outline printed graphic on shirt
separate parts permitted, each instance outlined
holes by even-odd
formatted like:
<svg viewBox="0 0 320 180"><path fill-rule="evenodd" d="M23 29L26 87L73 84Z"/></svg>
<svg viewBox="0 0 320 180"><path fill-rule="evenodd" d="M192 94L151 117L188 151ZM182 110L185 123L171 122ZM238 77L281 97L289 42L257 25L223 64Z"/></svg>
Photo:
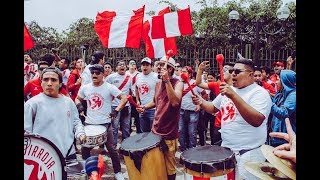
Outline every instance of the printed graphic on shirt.
<svg viewBox="0 0 320 180"><path fill-rule="evenodd" d="M60 158L56 150L51 146L43 140L33 137L24 137L24 179L28 179L47 180L61 179L62 175L62 167Z"/></svg>
<svg viewBox="0 0 320 180"><path fill-rule="evenodd" d="M235 106L233 102L229 99L227 99L224 106L221 108L221 112L222 116L221 121L222 124L226 124L230 123L235 120L236 107Z"/></svg>
<svg viewBox="0 0 320 180"><path fill-rule="evenodd" d="M149 92L149 88L148 84L144 82L144 83L141 84L141 86L139 86L139 91L141 94L142 95L147 95Z"/></svg>
<svg viewBox="0 0 320 180"><path fill-rule="evenodd" d="M101 109L101 108L103 105L103 99L101 95L96 93L92 93L94 94L90 94L88 97L88 99L89 107L93 110L97 110Z"/></svg>

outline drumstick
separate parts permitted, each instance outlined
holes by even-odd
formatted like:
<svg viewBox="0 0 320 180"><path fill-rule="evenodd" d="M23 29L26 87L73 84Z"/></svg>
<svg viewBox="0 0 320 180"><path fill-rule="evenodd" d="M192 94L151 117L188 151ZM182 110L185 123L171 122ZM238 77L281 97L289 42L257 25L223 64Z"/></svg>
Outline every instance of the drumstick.
<svg viewBox="0 0 320 180"><path fill-rule="evenodd" d="M138 108L141 107L137 104L136 103L133 99L134 98L130 95L127 95L127 98L130 104L134 105L137 109Z"/></svg>
<svg viewBox="0 0 320 180"><path fill-rule="evenodd" d="M219 66L220 74L220 78L221 82L224 82L223 68L222 63L223 65L224 58L223 54L217 54L216 57L217 62Z"/></svg>
<svg viewBox="0 0 320 180"><path fill-rule="evenodd" d="M195 95L195 91L194 93L193 89L190 84L188 79L188 75L185 73L181 73L181 77L184 81L185 82L186 82L191 90L192 94Z"/></svg>

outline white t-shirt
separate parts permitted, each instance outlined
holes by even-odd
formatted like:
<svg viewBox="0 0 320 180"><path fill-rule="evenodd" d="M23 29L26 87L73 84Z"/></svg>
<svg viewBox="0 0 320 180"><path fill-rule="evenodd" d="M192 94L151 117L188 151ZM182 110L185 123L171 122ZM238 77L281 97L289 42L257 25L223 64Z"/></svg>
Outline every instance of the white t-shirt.
<svg viewBox="0 0 320 180"><path fill-rule="evenodd" d="M141 105L145 105L152 101L153 101L154 96L155 92L155 86L158 80L157 73L151 72L147 75L143 75L145 74L141 73L137 75L136 84L137 88L138 88Z"/></svg>
<svg viewBox="0 0 320 180"><path fill-rule="evenodd" d="M85 67L81 75L82 80L81 85L82 86L88 84L92 82L92 76L90 71L89 68L90 67L93 65L89 64L86 66Z"/></svg>
<svg viewBox="0 0 320 180"><path fill-rule="evenodd" d="M196 106L197 105L193 104L191 96L192 96L192 93L190 89L189 92L182 97L181 108L181 109L194 111L196 107ZM193 91L197 94L201 95L201 93L203 90L204 89L197 87L199 86L195 86L193 89ZM183 90L189 89L187 88L189 87L187 83L183 82L184 83L184 87ZM190 82L190 85L194 83L195 81L196 80L192 79L188 82Z"/></svg>
<svg viewBox="0 0 320 180"><path fill-rule="evenodd" d="M255 109L265 116L265 120L263 122L259 127L255 127L246 122L240 114L233 102L230 99L223 95L219 94L212 102L214 106L222 111L221 124L221 128L220 130L221 134L222 142L221 146L230 148L235 151L238 151L244 149L248 149L255 148L265 143L267 135L267 128L266 124L271 108L272 103L270 97L269 93L263 88L255 83L254 83L244 88L239 89L232 87L235 92L248 104Z"/></svg>
<svg viewBox="0 0 320 180"><path fill-rule="evenodd" d="M62 71L63 78L62 76L63 84L66 85L67 85L68 79L70 74L70 70L68 69L66 69Z"/></svg>
<svg viewBox="0 0 320 180"><path fill-rule="evenodd" d="M111 74L106 78L105 82L107 82L114 85L118 88L124 81L127 75L128 76L130 77L131 76L127 74L121 75L118 72L116 73ZM124 95L129 95L129 94L131 87L131 78L129 78L129 79L126 83L121 90ZM118 106L120 102L121 101L117 98L113 98L115 99L112 102L112 106ZM126 106L128 106L130 105L128 101L126 104Z"/></svg>
<svg viewBox="0 0 320 180"><path fill-rule="evenodd" d="M111 123L111 119L107 116L111 113L111 103L113 96L116 97L121 94L121 92L118 88L111 84L104 82L103 84L97 87L98 86L93 86L93 83L87 84L83 86L81 86L77 95L84 99L85 97L87 100L87 117L85 121L87 123L92 124L96 124Z"/></svg>
<svg viewBox="0 0 320 180"><path fill-rule="evenodd" d="M140 72L136 70L137 71L135 71L131 74L129 70L125 72L127 73L126 74L130 75L132 81L130 82L132 83L131 86L132 96L135 97L136 96L135 91L136 83L136 79L134 83L133 78L136 74L140 73Z"/></svg>

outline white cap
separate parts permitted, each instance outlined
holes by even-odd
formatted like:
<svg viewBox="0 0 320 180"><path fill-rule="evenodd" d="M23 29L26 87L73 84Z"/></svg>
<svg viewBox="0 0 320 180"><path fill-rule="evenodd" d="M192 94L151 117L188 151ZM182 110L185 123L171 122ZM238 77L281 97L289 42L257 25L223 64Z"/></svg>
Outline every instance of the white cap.
<svg viewBox="0 0 320 180"><path fill-rule="evenodd" d="M170 57L168 61L167 65L169 65L175 69L175 65L176 63L174 59ZM160 62L167 62L167 56L163 56L160 60Z"/></svg>
<svg viewBox="0 0 320 180"><path fill-rule="evenodd" d="M149 62L147 63L151 64L151 59L147 57L143 58L141 61L141 63L145 62Z"/></svg>

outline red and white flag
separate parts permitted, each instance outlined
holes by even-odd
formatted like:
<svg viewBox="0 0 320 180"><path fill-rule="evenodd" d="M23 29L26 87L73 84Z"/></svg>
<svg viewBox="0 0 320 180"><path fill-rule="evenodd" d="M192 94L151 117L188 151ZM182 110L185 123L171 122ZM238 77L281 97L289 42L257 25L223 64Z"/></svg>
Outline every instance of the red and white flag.
<svg viewBox="0 0 320 180"><path fill-rule="evenodd" d="M34 47L34 43L32 37L29 32L25 24L24 25L24 51L28 50Z"/></svg>
<svg viewBox="0 0 320 180"><path fill-rule="evenodd" d="M188 8L169 13L167 13L163 15L153 16L152 19L152 23L153 25L151 31L151 35L152 39L156 39L160 38L171 37L193 34L193 30L190 11L190 7L188 7Z"/></svg>
<svg viewBox="0 0 320 180"><path fill-rule="evenodd" d="M106 11L97 14L95 23L94 28L98 36L104 47L109 48L118 48L122 47L133 48L140 48L140 41L142 32L144 12L145 5L143 7L126 14L120 13L113 11Z"/></svg>
<svg viewBox="0 0 320 180"><path fill-rule="evenodd" d="M143 30L142 37L145 44L146 55L151 59L156 58L160 58L166 55L166 52L171 49L172 51L173 49L173 54L176 55L177 54L177 50L176 41L175 37L168 38L154 39L151 38L151 26L152 26L148 20L144 22L143 26ZM170 8L168 7L159 12L158 15L162 15L170 12Z"/></svg>

